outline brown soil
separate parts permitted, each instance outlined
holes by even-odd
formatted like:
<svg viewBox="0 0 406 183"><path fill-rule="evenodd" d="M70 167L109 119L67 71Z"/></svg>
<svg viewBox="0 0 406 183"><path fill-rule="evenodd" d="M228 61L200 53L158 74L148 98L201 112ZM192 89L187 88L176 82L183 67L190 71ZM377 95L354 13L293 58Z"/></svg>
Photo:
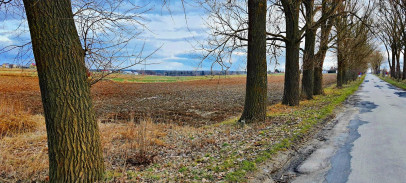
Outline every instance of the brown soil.
<svg viewBox="0 0 406 183"><path fill-rule="evenodd" d="M152 121L160 123L174 123L182 125L201 126L216 123L240 114L243 108L245 89L245 77L234 77L225 79L217 79L169 83L121 83L109 81L101 81L92 87L92 94L96 113L99 119L103 122L139 121L146 118L152 119ZM42 113L42 107L40 94L37 77L0 76L0 97L5 97L19 101L34 114ZM283 86L284 76L268 76L268 105L280 102L283 94ZM324 85L335 83L336 75L329 74L324 76Z"/></svg>

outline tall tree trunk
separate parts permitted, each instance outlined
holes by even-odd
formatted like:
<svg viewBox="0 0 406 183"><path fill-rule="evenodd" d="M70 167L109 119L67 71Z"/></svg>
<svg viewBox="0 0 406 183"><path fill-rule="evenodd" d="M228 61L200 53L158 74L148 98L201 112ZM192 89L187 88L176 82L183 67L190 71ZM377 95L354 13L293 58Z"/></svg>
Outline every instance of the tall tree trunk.
<svg viewBox="0 0 406 183"><path fill-rule="evenodd" d="M346 54L346 48L344 47L345 43L346 40L345 40L347 32L347 18L345 17L340 17L340 16L336 18L336 22L337 36L336 38L337 44L337 87L341 88L346 81L346 61L348 58ZM344 12L344 9L339 10Z"/></svg>
<svg viewBox="0 0 406 183"><path fill-rule="evenodd" d="M348 64L347 64L349 61L346 56L348 55L345 55L343 58L341 65L342 67L342 82L343 84L347 84L349 79L350 79L350 71L348 69ZM349 53L345 53L347 54Z"/></svg>
<svg viewBox="0 0 406 183"><path fill-rule="evenodd" d="M337 39L337 74L337 87L342 87L344 83L344 75L345 77L344 71L345 73L344 66L345 66L344 62L343 53L342 49L343 45L342 43L343 39L340 32L339 34L338 32Z"/></svg>
<svg viewBox="0 0 406 183"><path fill-rule="evenodd" d="M267 0L249 0L248 3L249 25L248 32L248 46L247 69L247 74L246 93L244 109L243 113L239 121L245 120L247 122L264 121L266 117L267 95L267 74L266 51L266 24Z"/></svg>
<svg viewBox="0 0 406 183"><path fill-rule="evenodd" d="M406 78L406 46L405 44L403 56L404 57L403 60L403 68L402 79L405 80Z"/></svg>
<svg viewBox="0 0 406 183"><path fill-rule="evenodd" d="M338 62L337 73L337 87L339 87L339 88L343 86L343 66L342 61L343 61L342 59L338 59L337 64Z"/></svg>
<svg viewBox="0 0 406 183"><path fill-rule="evenodd" d="M313 98L313 94L314 82L313 83L314 75L314 59L315 61L314 54L315 47L316 33L316 29L311 27L313 24L313 20L314 12L313 8L314 4L314 0L305 0L304 3L306 10L306 19L307 27L305 37L305 47L303 57L303 65L302 88L302 96L307 99L311 99Z"/></svg>
<svg viewBox="0 0 406 183"><path fill-rule="evenodd" d="M326 54L328 50L329 37L333 24L333 19L329 19L322 23L321 27L321 31L320 42L319 50L315 56L314 78L313 94L315 95L319 95L324 93L322 85L323 79L323 73L322 73L324 61ZM329 11L327 4L328 1L324 0L323 0L322 5L322 14L327 14Z"/></svg>
<svg viewBox="0 0 406 183"><path fill-rule="evenodd" d="M49 172L50 182L94 182L102 179L104 169L103 160L98 126L94 115L90 92L90 87L87 81L86 69L84 59L84 52L81 45L75 25L72 12L71 1L67 0L23 0L31 35L33 51L37 67L40 87L45 117L48 142L49 164Z"/></svg>
<svg viewBox="0 0 406 183"><path fill-rule="evenodd" d="M395 49L394 46L391 46L392 60L391 75L391 77L396 78L396 51L393 49Z"/></svg>
<svg viewBox="0 0 406 183"><path fill-rule="evenodd" d="M284 9L286 25L286 39L287 37L286 46L286 56L285 71L284 92L282 104L294 106L299 105L300 95L299 85L300 81L299 64L300 39L299 24L299 17L300 1L282 0L282 4Z"/></svg>
<svg viewBox="0 0 406 183"><path fill-rule="evenodd" d="M400 64L400 49L398 49L396 55L396 63L397 61L396 70L396 77L397 79L401 79L401 75Z"/></svg>
<svg viewBox="0 0 406 183"><path fill-rule="evenodd" d="M392 74L393 67L391 63L391 59L389 50L386 44L384 44L387 55L387 59L390 71L390 74ZM387 73L383 73L385 77L386 74Z"/></svg>
<svg viewBox="0 0 406 183"><path fill-rule="evenodd" d="M316 55L315 59L316 58L314 70L314 83L313 94L316 95L320 95L324 93L322 85L323 77L323 66L325 55L324 53L324 56L320 56Z"/></svg>

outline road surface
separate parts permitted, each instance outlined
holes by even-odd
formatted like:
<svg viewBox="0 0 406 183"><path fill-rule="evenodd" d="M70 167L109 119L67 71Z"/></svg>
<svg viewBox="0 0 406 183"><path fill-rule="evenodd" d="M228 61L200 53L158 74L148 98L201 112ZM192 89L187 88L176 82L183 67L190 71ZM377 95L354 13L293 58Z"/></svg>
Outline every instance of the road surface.
<svg viewBox="0 0 406 183"><path fill-rule="evenodd" d="M307 148L312 149L310 155L291 171L295 174L292 182L299 183L317 182L340 183L348 182L353 183L397 183L406 182L406 92L391 85L385 82L373 75L367 75L364 82L359 90L349 100L345 107L344 111L336 117L337 123L327 131L330 131L322 136L324 137L313 140Z"/></svg>

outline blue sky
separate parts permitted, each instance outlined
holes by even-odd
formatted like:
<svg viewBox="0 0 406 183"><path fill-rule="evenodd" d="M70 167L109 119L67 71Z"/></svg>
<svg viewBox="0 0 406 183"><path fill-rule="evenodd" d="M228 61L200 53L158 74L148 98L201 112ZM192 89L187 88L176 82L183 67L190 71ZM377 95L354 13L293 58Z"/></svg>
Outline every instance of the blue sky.
<svg viewBox="0 0 406 183"><path fill-rule="evenodd" d="M144 45L144 56L161 47L157 52L148 59L146 68L150 70L211 70L212 61L208 60L201 62L202 53L194 49L207 38L207 29L204 22L206 17L204 10L200 7L188 4L185 7L187 22L185 16L181 1L177 0L173 0L167 5L170 10L170 13L166 7L162 7L161 0L155 0L149 3L141 0L136 0L134 4L153 9L142 15L144 18L143 22L148 29L143 31L139 37L131 42L132 47L135 51ZM14 44L18 45L29 41L30 37L27 31L27 23L16 16L10 16L0 19L0 48ZM34 57L30 54L22 58L16 58L18 51L14 50L9 52L0 54L0 63L17 63L26 62ZM246 58L246 54L234 54L230 70L245 70ZM284 70L284 52L278 59L279 65L275 66L275 62L268 64L268 70L273 70L276 68L280 70ZM325 69L335 65L335 57L333 53L328 53L325 63ZM133 66L132 69L142 69L146 66L142 65ZM216 65L213 69L216 70L222 69Z"/></svg>

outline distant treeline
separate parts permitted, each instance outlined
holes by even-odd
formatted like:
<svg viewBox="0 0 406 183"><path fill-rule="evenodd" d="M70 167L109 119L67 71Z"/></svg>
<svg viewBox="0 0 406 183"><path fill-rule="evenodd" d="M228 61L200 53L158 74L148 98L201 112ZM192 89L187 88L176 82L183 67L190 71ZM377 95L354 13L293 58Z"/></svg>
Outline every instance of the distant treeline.
<svg viewBox="0 0 406 183"><path fill-rule="evenodd" d="M168 76L197 76L216 75L239 75L246 74L246 71L185 71L179 70L181 71L167 70L123 70L119 73L132 74L149 75ZM103 71L101 70L93 70L96 71Z"/></svg>

